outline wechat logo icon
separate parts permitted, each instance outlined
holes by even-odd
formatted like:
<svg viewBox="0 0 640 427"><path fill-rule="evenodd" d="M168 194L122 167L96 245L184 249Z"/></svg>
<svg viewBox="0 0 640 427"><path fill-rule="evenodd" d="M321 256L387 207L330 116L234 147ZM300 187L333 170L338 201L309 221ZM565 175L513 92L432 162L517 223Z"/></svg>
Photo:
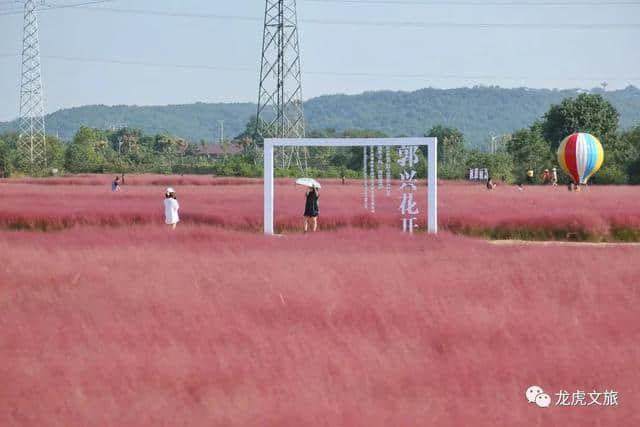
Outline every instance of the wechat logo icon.
<svg viewBox="0 0 640 427"><path fill-rule="evenodd" d="M548 394L544 393L543 389L539 386L533 385L528 388L525 393L525 397L529 403L535 403L538 407L545 408L549 407L551 403L551 399Z"/></svg>

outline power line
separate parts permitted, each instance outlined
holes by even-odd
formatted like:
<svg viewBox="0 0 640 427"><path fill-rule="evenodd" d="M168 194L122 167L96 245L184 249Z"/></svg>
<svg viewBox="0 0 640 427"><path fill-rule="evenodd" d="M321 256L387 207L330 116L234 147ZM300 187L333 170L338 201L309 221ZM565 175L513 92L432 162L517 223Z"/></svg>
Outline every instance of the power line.
<svg viewBox="0 0 640 427"><path fill-rule="evenodd" d="M71 8L87 6L106 3L111 3L116 0L94 0L80 3L64 4L45 4L44 7L46 9L58 9Z"/></svg>
<svg viewBox="0 0 640 427"><path fill-rule="evenodd" d="M14 15L18 15L23 13L23 9L21 8L14 8L10 9L0 9L0 16Z"/></svg>
<svg viewBox="0 0 640 427"><path fill-rule="evenodd" d="M309 71L302 74L315 75L313 74L350 77L381 77L404 78L424 78L447 79L456 79L489 80L493 79L498 80L530 80L534 78L553 79L557 77L551 76L544 76L536 75L535 77L529 76L511 76L489 75L477 75L473 76L467 75L459 75L449 74L445 75L429 74L401 74L383 73L361 72L345 72L323 71ZM579 77L561 77L557 80L568 81L592 81L603 80L599 78ZM637 78L616 78L608 80L640 81L640 76Z"/></svg>
<svg viewBox="0 0 640 427"><path fill-rule="evenodd" d="M163 63L140 61L129 61L114 59L108 59L62 56L46 55L42 55L42 58L68 61L79 62L89 62L104 63L122 65L145 66L162 68L195 69L209 70L228 71L255 71L256 67L242 66L221 66L199 65L194 65L174 63Z"/></svg>
<svg viewBox="0 0 640 427"><path fill-rule="evenodd" d="M550 6L572 7L575 6L583 7L602 6L640 6L640 2L636 1L621 1L603 2L599 1L587 2L582 1L574 2L563 1L547 2L533 2L529 1L523 2L515 2L511 1L499 2L492 1L486 2L452 1L433 1L401 0L396 1L386 0L303 0L306 2L344 4L388 5L399 6L470 6L474 7L501 6L529 7Z"/></svg>
<svg viewBox="0 0 640 427"><path fill-rule="evenodd" d="M500 2L492 1L482 2L460 1L441 1L399 0L395 1L391 0L302 0L308 2L319 3L381 5L404 6L445 6L486 7L503 6L526 7L536 7L559 6L563 7L622 6L640 6L640 2L636 1L578 1L574 2L566 1L537 2L529 1L522 2L506 1ZM83 6L111 2L115 0L104 0L100 1L91 1L82 3L59 5L54 4L50 5L45 5L45 8L52 9ZM2 0L0 5L8 5L15 6L17 2L14 0Z"/></svg>
<svg viewBox="0 0 640 427"><path fill-rule="evenodd" d="M534 23L463 23L441 22L398 21L397 22L387 21L361 21L341 20L335 21L308 19L302 21L310 24L361 26L383 27L428 28L471 28L488 29L492 28L513 29L517 28L526 29L570 30L590 30L613 29L617 30L628 29L640 29L640 24L625 23L621 24L607 23L564 23L560 24Z"/></svg>
<svg viewBox="0 0 640 427"><path fill-rule="evenodd" d="M36 9L37 12L43 11L59 9L73 8L77 8L107 3L115 1L116 0L94 0L80 3L66 4L44 4L37 8ZM0 9L0 16L16 15L24 13L22 8L15 8L13 9L8 9L4 10ZM13 3L14 5L18 2L5 2L5 4Z"/></svg>
<svg viewBox="0 0 640 427"><path fill-rule="evenodd" d="M176 12L145 9L127 9L107 7L77 7L76 9L81 10L103 12L140 15L160 16L186 18L201 19L232 20L255 21L263 22L264 18L256 16L227 15L215 14L199 14L184 12Z"/></svg>
<svg viewBox="0 0 640 427"><path fill-rule="evenodd" d="M264 18L249 16L221 15L219 14L195 14L183 12L174 12L155 10L131 9L125 9L106 7L89 7L92 5L100 3L110 2L115 0L100 0L100 1L81 3L70 5L63 5L40 8L38 11L45 11L66 8L72 8L78 10L103 12L122 13L138 15L150 15L176 17L204 19L240 20L255 21L262 21ZM0 13L0 15L9 15L21 13L21 9L16 9L16 12L6 13Z"/></svg>
<svg viewBox="0 0 640 427"><path fill-rule="evenodd" d="M533 29L589 31L600 30L633 30L640 29L640 24L634 23L593 23L573 22L553 24L549 23L464 23L442 22L402 21L369 21L347 20L305 19L300 19L299 22L310 24L327 25L384 27L403 28L466 28L489 29L495 28L502 29ZM263 18L251 16L208 14L200 14L141 9L124 9L105 7L83 7L75 4L73 10L91 11L143 15L174 17L196 19L210 19L230 21L231 20L257 22L262 22Z"/></svg>
<svg viewBox="0 0 640 427"><path fill-rule="evenodd" d="M235 71L256 72L256 66L221 66L190 64L151 62L143 61L133 61L114 59L77 57L53 55L42 55L42 58L47 59L68 61L75 62L85 62L148 67L203 70L222 71L237 72ZM534 77L528 76L470 75L462 75L446 74L442 75L434 74L416 74L361 72L350 72L313 70L301 72L302 74L311 75L317 75L351 77L399 78L416 79L422 78L449 79L490 79L513 80L530 80ZM564 81L602 81L604 77L584 77L557 77L557 79ZM607 80L612 81L640 81L640 76L634 77L615 77L607 76ZM21 54L0 54L0 57L19 57ZM556 77L555 76L534 76L536 78L551 79Z"/></svg>

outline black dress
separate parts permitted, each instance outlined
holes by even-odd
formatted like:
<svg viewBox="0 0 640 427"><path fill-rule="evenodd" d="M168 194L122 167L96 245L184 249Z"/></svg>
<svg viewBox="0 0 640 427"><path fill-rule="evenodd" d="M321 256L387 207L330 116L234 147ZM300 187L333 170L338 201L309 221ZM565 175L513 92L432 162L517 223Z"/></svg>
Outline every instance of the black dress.
<svg viewBox="0 0 640 427"><path fill-rule="evenodd" d="M317 192L312 190L307 193L306 198L306 202L305 207L304 216L309 217L317 217L319 212L318 206L318 202L319 196Z"/></svg>

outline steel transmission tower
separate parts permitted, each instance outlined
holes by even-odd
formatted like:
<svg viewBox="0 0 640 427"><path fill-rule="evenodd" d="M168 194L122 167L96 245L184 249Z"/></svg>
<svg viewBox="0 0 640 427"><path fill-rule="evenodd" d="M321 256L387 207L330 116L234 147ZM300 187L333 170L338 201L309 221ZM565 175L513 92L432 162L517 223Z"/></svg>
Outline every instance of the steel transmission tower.
<svg viewBox="0 0 640 427"><path fill-rule="evenodd" d="M25 0L24 9L22 64L21 86L20 93L20 129L18 147L21 160L29 165L32 171L38 171L46 166L46 153L45 130L44 110L38 28L36 12L36 0Z"/></svg>
<svg viewBox="0 0 640 427"><path fill-rule="evenodd" d="M261 137L301 138L305 136L304 120L302 98L302 84L297 23L296 0L266 0L262 52L261 69L259 87L257 118L257 132ZM289 167L293 158L300 168L306 168L306 150L304 150L304 166L301 161L299 151L295 146L286 150L281 148L282 167Z"/></svg>

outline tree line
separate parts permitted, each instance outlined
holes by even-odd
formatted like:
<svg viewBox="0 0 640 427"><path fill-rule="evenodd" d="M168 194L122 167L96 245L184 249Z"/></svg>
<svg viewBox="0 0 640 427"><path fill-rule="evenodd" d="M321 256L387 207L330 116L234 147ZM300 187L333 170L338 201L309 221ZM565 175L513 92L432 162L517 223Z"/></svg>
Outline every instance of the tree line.
<svg viewBox="0 0 640 427"><path fill-rule="evenodd" d="M420 136L433 127L440 124L459 129L465 136L465 145L470 148L486 149L491 136L509 134L530 124L548 110L551 105L560 103L564 98L577 96L581 91L575 89L559 90L520 88L509 89L492 86L478 86L470 88L443 89L427 88L409 92L401 91L372 91L351 95L328 95L312 98L303 103L307 129L334 129L341 132L353 129L374 129L391 136ZM247 122L256 112L257 106L252 103L196 103L183 105L152 106L96 105L65 109L46 115L47 132L58 136L65 141L70 141L81 126L105 129L116 129L122 127L141 129L145 134L170 133L192 142L203 140L210 142L219 141L222 135L228 139L243 132ZM640 121L640 89L630 85L626 89L605 91L600 88L590 89L591 93L600 94L615 106L620 114L620 127L627 130ZM0 132L18 131L18 120L7 123L0 122Z"/></svg>
<svg viewBox="0 0 640 427"><path fill-rule="evenodd" d="M488 168L494 179L515 182L523 180L527 169L532 168L538 177L542 170L557 166L556 151L562 139L574 132L588 132L601 139L605 153L604 165L597 175L597 182L604 184L640 184L640 125L620 131L618 111L603 96L596 94L581 94L576 97L564 99L527 127L494 139L490 151L469 147L462 130L442 125L433 126L423 134L438 138L438 174L441 179L466 179L469 168ZM65 143L50 135L46 137L47 168L42 174L83 173L196 173L223 176L240 176L257 177L262 175L261 139L256 137L256 120L253 116L246 125L245 130L230 141L223 143L231 149L212 156L206 142L193 143L165 132L152 135L144 134L140 129L124 128L111 131L82 126L69 142ZM283 164L276 159L276 173L280 176L295 176L301 173L299 166L303 166L305 174L318 177L358 177L362 175L363 149L354 147L317 147L299 151L297 160ZM8 132L0 135L0 173L4 176L29 174L28 165L17 155L18 134ZM321 129L308 132L310 138L368 138L387 137L381 130L349 130ZM417 172L426 177L426 163L424 157ZM568 177L561 176L561 182L568 182ZM392 168L394 175L397 171L393 161Z"/></svg>

